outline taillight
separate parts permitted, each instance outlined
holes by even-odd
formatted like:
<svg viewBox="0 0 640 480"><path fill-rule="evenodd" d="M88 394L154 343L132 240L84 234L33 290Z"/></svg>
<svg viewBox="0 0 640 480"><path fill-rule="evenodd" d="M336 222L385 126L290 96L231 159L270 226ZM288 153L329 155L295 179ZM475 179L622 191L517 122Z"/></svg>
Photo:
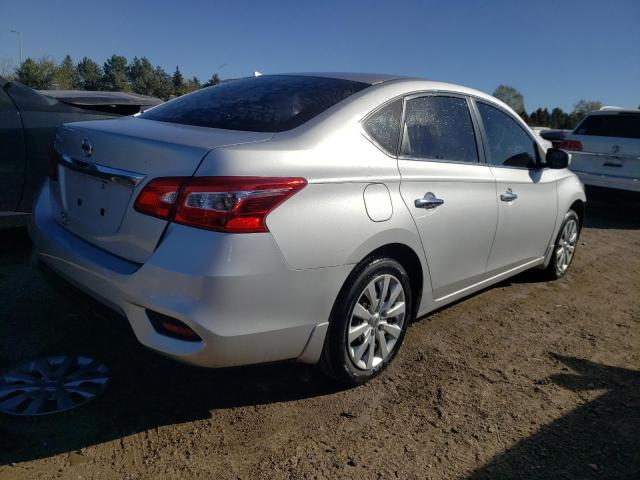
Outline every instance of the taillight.
<svg viewBox="0 0 640 480"><path fill-rule="evenodd" d="M265 221L267 215L277 206L305 186L307 182L302 178L244 177L190 177L186 178L159 178L148 183L135 201L135 208L140 212L172 220L178 223L195 227L231 233L251 233L268 231Z"/></svg>
<svg viewBox="0 0 640 480"><path fill-rule="evenodd" d="M580 141L574 140L564 140L559 143L558 148L563 150L576 151L582 151L582 145Z"/></svg>
<svg viewBox="0 0 640 480"><path fill-rule="evenodd" d="M49 179L55 181L59 181L59 175L58 168L59 162L58 157L59 155L54 148L52 143L48 148L48 156L47 171Z"/></svg>
<svg viewBox="0 0 640 480"><path fill-rule="evenodd" d="M170 219L172 210L176 202L182 184L186 179L183 177L166 177L155 179L149 182L138 196L133 207L139 212L164 219Z"/></svg>

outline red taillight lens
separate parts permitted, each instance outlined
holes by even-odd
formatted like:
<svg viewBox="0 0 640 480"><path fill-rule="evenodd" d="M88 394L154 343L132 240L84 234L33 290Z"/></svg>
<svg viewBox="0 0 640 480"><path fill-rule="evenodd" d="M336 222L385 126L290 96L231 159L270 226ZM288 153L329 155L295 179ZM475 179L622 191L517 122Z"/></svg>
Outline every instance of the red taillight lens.
<svg viewBox="0 0 640 480"><path fill-rule="evenodd" d="M559 143L558 148L563 150L576 151L582 151L582 145L580 141L574 140L563 140L563 141Z"/></svg>
<svg viewBox="0 0 640 480"><path fill-rule="evenodd" d="M170 218L178 223L195 227L231 233L251 233L268 231L265 221L267 215L278 205L305 186L307 182L302 178L242 177L194 177L185 179L175 178L162 178L151 181L142 191L135 203L136 210L163 218ZM159 205L165 205L161 213ZM171 213L175 203L175 213Z"/></svg>
<svg viewBox="0 0 640 480"><path fill-rule="evenodd" d="M59 177L58 166L59 162L58 158L59 154L55 150L52 143L48 148L48 158L47 171L49 179L54 181L58 181Z"/></svg>
<svg viewBox="0 0 640 480"><path fill-rule="evenodd" d="M158 178L151 181L147 184L137 198L134 207L139 212L164 219L169 219L178 196L182 184L185 180L184 177L166 177L164 178Z"/></svg>

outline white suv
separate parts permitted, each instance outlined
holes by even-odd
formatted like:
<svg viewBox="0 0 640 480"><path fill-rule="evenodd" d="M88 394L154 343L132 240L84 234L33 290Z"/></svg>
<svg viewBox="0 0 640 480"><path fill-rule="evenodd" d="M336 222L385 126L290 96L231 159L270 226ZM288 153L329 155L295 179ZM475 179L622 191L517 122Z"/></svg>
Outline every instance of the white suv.
<svg viewBox="0 0 640 480"><path fill-rule="evenodd" d="M560 144L559 148L570 151L572 155L571 168L586 185L640 192L640 110L626 110L617 108L603 107L603 109L589 113L575 129Z"/></svg>

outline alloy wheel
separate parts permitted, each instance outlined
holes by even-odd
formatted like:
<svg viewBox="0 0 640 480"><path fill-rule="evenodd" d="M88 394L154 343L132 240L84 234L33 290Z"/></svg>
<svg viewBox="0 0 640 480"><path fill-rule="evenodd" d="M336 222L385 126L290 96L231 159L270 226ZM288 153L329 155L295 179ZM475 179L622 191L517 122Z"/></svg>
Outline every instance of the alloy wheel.
<svg viewBox="0 0 640 480"><path fill-rule="evenodd" d="M57 356L34 360L13 368L8 372L0 376L0 413L21 416L35 416L51 414L73 409L87 403L103 392L110 380L108 368L103 364L87 357L79 356Z"/></svg>
<svg viewBox="0 0 640 480"><path fill-rule="evenodd" d="M556 249L556 268L559 275L564 275L566 272L571 262L576 247L578 236L578 226L576 220L571 217L565 224Z"/></svg>
<svg viewBox="0 0 640 480"><path fill-rule="evenodd" d="M376 367L392 353L401 334L406 315L405 294L402 284L394 275L384 274L376 277L364 288L353 308L347 330L347 352L354 365L360 370L369 370Z"/></svg>

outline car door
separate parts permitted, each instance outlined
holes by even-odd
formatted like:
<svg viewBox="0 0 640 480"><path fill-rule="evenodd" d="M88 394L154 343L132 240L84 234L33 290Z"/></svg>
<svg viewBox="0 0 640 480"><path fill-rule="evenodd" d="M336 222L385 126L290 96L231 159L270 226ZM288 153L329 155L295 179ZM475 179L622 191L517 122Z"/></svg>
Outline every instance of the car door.
<svg viewBox="0 0 640 480"><path fill-rule="evenodd" d="M25 169L25 152L24 139L20 115L16 107L3 88L0 88L0 212L11 212L16 210L22 192Z"/></svg>
<svg viewBox="0 0 640 480"><path fill-rule="evenodd" d="M556 223L557 207L556 177L551 170L541 167L541 153L538 145L522 124L500 107L480 101L474 101L482 128L487 161L496 180L497 189L498 221L495 239L487 265L487 273L496 274L538 260L544 256Z"/></svg>
<svg viewBox="0 0 640 480"><path fill-rule="evenodd" d="M434 298L440 299L482 280L495 232L497 220L496 184L488 166L482 160L482 151L474 119L471 114L469 100L462 96L438 94L423 94L406 98L405 104L398 164L401 175L401 195L413 217L421 238L430 273Z"/></svg>

